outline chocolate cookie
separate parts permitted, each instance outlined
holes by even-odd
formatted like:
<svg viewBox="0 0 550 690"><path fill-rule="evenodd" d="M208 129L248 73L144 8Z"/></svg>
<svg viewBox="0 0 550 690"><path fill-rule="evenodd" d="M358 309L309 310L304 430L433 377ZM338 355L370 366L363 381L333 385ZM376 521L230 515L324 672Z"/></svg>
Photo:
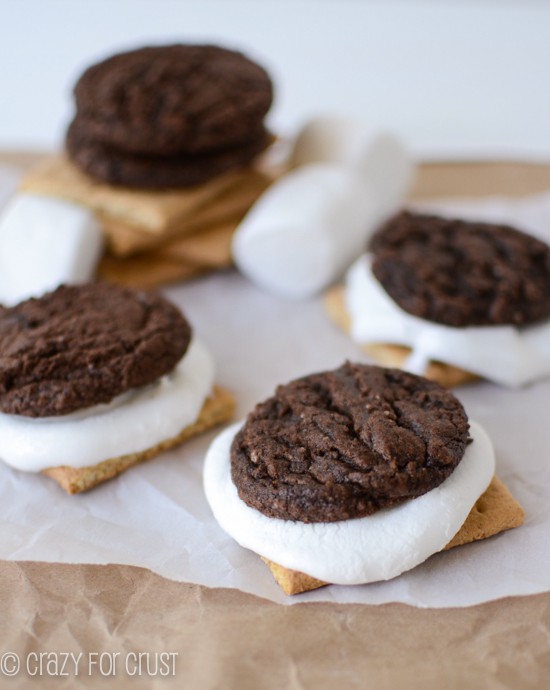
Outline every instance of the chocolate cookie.
<svg viewBox="0 0 550 690"><path fill-rule="evenodd" d="M265 70L238 52L211 45L170 45L144 48L115 55L87 69L76 84L74 91L79 116L85 124L87 134L93 139L129 152L153 155L194 154L236 147L260 136L263 119L273 100L272 82Z"/></svg>
<svg viewBox="0 0 550 690"><path fill-rule="evenodd" d="M131 290L103 283L76 286L63 286L38 299L30 299L0 313L0 412L35 417L43 417L63 415L101 403L107 403L122 392L149 384L171 371L187 350L191 337L190 326L177 308L159 295Z"/></svg>
<svg viewBox="0 0 550 690"><path fill-rule="evenodd" d="M455 327L510 324L518 327L550 318L550 247L537 239L507 226L447 219L434 216L404 212L393 218L375 234L371 242L371 249L374 255L373 273L389 295L404 310L423 319Z"/></svg>
<svg viewBox="0 0 550 690"><path fill-rule="evenodd" d="M189 187L205 182L227 171L247 165L272 142L272 136L265 130L255 139L242 146L201 155L182 154L170 157L158 157L127 153L103 144L89 137L82 127L79 118L76 118L69 127L66 138L66 149L70 158L79 168L90 176L109 184L148 189L159 189Z"/></svg>
<svg viewBox="0 0 550 690"><path fill-rule="evenodd" d="M463 407L450 391L423 378L398 370L348 363L335 370L308 376L279 387L273 397L258 405L234 439L231 452L232 477L242 501L270 517L308 522L330 522L365 516L423 494L439 485L450 475L463 456L468 440L468 420Z"/></svg>

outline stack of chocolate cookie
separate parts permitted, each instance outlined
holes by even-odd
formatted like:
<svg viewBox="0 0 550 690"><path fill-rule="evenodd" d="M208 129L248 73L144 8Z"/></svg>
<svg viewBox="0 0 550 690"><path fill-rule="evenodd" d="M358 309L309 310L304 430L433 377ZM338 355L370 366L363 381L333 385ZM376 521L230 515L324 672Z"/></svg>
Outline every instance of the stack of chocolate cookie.
<svg viewBox="0 0 550 690"><path fill-rule="evenodd" d="M132 286L151 287L185 279L232 265L231 244L233 232L254 202L274 180L272 170L266 170L260 155L273 138L264 127L264 118L273 100L272 82L264 69L239 53L216 46L174 45L143 48L113 56L87 69L75 86L77 113L68 129L65 154L43 159L27 173L20 187L28 193L56 197L90 208L100 223L107 248L98 270L99 278Z"/></svg>
<svg viewBox="0 0 550 690"><path fill-rule="evenodd" d="M240 53L216 46L188 45L172 45L144 48L115 55L86 69L74 88L77 113L67 132L66 146L70 159L85 173L110 184L149 189L187 187L202 183L226 171L246 165L268 146L271 138L264 126L264 118L271 105L273 95L271 81L264 69Z"/></svg>

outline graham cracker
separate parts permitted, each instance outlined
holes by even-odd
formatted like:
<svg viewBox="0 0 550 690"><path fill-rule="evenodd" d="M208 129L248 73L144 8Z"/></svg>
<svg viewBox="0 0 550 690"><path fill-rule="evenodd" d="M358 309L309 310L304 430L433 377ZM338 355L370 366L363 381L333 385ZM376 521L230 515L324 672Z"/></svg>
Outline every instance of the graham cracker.
<svg viewBox="0 0 550 690"><path fill-rule="evenodd" d="M232 237L237 226L240 222L240 217L215 226L203 232L179 239L159 247L151 253L155 257L170 259L176 259L213 268L224 268L232 265Z"/></svg>
<svg viewBox="0 0 550 690"><path fill-rule="evenodd" d="M480 380L479 376L458 367L438 361L430 361L422 375L446 387L452 387ZM381 343L374 344L362 344L360 348L382 366L397 368L401 368L411 353L411 349L405 346ZM349 334L351 330L351 321L345 305L344 292L344 286L338 285L328 290L325 296L325 308L332 321L340 328Z"/></svg>
<svg viewBox="0 0 550 690"><path fill-rule="evenodd" d="M61 198L83 205L94 212L100 223L116 222L130 226L155 236L163 236L175 226L182 226L183 222L218 197L233 188L244 185L251 179L257 180L263 174L251 167L228 172L215 178L208 182L191 188L170 190L145 190L116 187L97 181L83 173L62 154L42 159L26 173L19 187L26 192Z"/></svg>
<svg viewBox="0 0 550 690"><path fill-rule="evenodd" d="M152 233L141 227L122 222L118 219L104 216L101 221L106 241L107 251L117 257L125 257L169 244L173 239L190 237L211 232L217 228L226 227L231 224L236 227L253 204L271 183L272 178L251 168L245 177L206 203L199 206L195 211L184 216L179 222L175 222L165 228L162 233Z"/></svg>
<svg viewBox="0 0 550 690"><path fill-rule="evenodd" d="M215 227L207 232L177 239L148 252L123 258L107 255L102 258L98 267L97 274L100 279L132 287L143 288L153 288L191 278L210 271L226 268L232 265L231 240L238 221L233 221L226 225Z"/></svg>
<svg viewBox="0 0 550 690"><path fill-rule="evenodd" d="M213 427L230 420L234 413L235 401L232 395L222 388L215 386L212 393L203 406L197 420L192 424L186 427L176 436L143 451L105 460L95 465L78 468L67 466L58 466L45 469L43 473L56 481L69 495L87 491L116 476L133 466L148 460L167 450L176 446Z"/></svg>
<svg viewBox="0 0 550 690"><path fill-rule="evenodd" d="M522 507L513 497L505 485L495 475L487 489L477 501L459 531L447 545L443 551L462 545L494 536L502 532L522 525L524 520L524 512ZM286 568L264 558L275 579L285 594L293 595L319 588L329 584L301 572Z"/></svg>

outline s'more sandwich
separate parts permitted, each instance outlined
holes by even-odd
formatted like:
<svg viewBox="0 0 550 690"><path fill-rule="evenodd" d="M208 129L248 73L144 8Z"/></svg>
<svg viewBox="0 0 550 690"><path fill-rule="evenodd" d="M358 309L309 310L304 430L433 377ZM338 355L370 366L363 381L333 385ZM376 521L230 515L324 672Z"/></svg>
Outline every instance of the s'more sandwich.
<svg viewBox="0 0 550 690"><path fill-rule="evenodd" d="M392 218L375 233L366 252L349 269L344 284L329 291L326 301L328 313L378 364L401 367L449 386L485 379L510 387L526 385L550 374L550 255L550 247L544 242L517 229L503 225L465 221L409 212L403 212Z"/></svg>
<svg viewBox="0 0 550 690"><path fill-rule="evenodd" d="M133 290L104 283L89 283L77 286L61 286L54 291L0 310L0 459L17 470L42 473L54 479L70 494L86 491L132 467L230 418L235 406L230 393L214 385L214 361L178 308L158 294Z"/></svg>
<svg viewBox="0 0 550 690"><path fill-rule="evenodd" d="M217 522L237 543L261 556L286 594L296 594L328 584L356 585L388 580L413 568L440 551L492 536L523 523L523 510L495 474L495 458L491 440L482 427L468 417L463 406L451 392L433 381L396 369L347 362L336 370L309 375L278 387L274 395L256 406L243 423L229 427L214 440L207 454L204 472L205 493Z"/></svg>

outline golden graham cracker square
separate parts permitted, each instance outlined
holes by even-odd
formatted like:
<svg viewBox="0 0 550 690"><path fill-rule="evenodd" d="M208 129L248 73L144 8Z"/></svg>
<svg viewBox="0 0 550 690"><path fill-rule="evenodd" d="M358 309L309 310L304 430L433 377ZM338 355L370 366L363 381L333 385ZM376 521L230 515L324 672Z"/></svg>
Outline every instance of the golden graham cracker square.
<svg viewBox="0 0 550 690"><path fill-rule="evenodd" d="M250 208L271 183L273 179L259 171L251 168L231 185L205 203L200 204L195 210L181 217L180 221L171 223L161 232L153 233L145 228L123 222L116 218L102 216L101 221L102 229L105 236L108 253L117 257L126 257L163 247L169 247L174 240L180 241L205 234L210 234L219 228L231 226L236 227Z"/></svg>
<svg viewBox="0 0 550 690"><path fill-rule="evenodd" d="M525 514L523 509L498 477L494 477L485 492L480 496L460 529L442 551L490 537L523 524ZM282 566L263 558L275 579L285 594L299 594L331 584L299 572Z"/></svg>
<svg viewBox="0 0 550 690"><path fill-rule="evenodd" d="M462 545L493 536L509 529L519 527L524 522L524 512L522 507L513 497L505 485L495 475L487 489L476 502L460 530L443 550L447 550ZM325 586L329 584L303 573L286 568L266 559L263 559L271 571L275 579L285 594L290 595L298 594Z"/></svg>
<svg viewBox="0 0 550 690"><path fill-rule="evenodd" d="M133 466L157 456L162 452L183 443L187 440L231 419L235 409L235 400L229 392L220 387L215 386L212 393L203 406L197 420L192 424L186 427L175 437L166 440L144 451L106 460L95 465L79 468L67 466L58 466L45 469L43 473L56 481L69 495L87 491L104 482L118 475Z"/></svg>
<svg viewBox="0 0 550 690"><path fill-rule="evenodd" d="M231 241L233 233L250 207L275 179L277 173L266 168L252 167L227 173L208 182L189 189L173 190L138 190L111 186L94 180L81 172L62 155L44 158L28 171L21 184L22 191L69 200L89 208L100 222L106 242L106 251L98 267L98 278L136 288L152 288L189 279L209 271L225 268L231 265Z"/></svg>
<svg viewBox="0 0 550 690"><path fill-rule="evenodd" d="M131 287L148 289L188 279L210 271L223 269L232 265L231 250L231 240L238 221L203 232L187 237L178 238L147 252L125 257L117 257L110 255L105 255L100 262L97 274L100 279Z"/></svg>
<svg viewBox="0 0 550 690"><path fill-rule="evenodd" d="M231 189L247 183L247 179L263 174L252 168L229 172L201 185L185 189L157 190L144 190L113 186L97 181L83 173L62 154L42 159L25 174L20 186L22 191L60 198L80 204L92 210L100 222L118 222L158 237L163 237L176 226L181 226L189 218Z"/></svg>
<svg viewBox="0 0 550 690"><path fill-rule="evenodd" d="M446 387L452 387L480 380L479 376L455 366L436 361L430 361L422 375ZM401 368L411 352L410 348L398 345L382 343L378 344L361 344L361 349L379 364L386 367ZM328 290L325 296L325 309L331 320L341 329L349 334L351 330L351 321L345 305L344 292L344 286L338 285Z"/></svg>
<svg viewBox="0 0 550 690"><path fill-rule="evenodd" d="M101 280L133 288L144 289L152 289L171 284L188 280L209 272L212 268L199 264L195 264L181 259L170 259L151 257L148 253L122 259L105 255L98 266L97 277Z"/></svg>

